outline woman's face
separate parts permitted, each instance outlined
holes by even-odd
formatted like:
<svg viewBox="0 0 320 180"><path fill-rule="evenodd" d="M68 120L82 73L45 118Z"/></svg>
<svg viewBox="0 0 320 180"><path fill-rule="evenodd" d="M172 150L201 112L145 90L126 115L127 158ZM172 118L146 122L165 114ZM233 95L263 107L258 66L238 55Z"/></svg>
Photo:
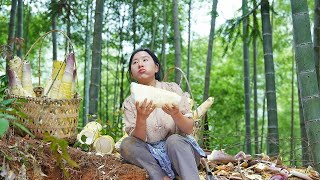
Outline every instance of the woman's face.
<svg viewBox="0 0 320 180"><path fill-rule="evenodd" d="M155 72L156 74L159 70L158 65L156 65L154 61L150 55L147 52L143 51L139 51L133 56L131 64L130 63L131 69L131 77L139 82L139 83L148 85L154 81L155 79Z"/></svg>

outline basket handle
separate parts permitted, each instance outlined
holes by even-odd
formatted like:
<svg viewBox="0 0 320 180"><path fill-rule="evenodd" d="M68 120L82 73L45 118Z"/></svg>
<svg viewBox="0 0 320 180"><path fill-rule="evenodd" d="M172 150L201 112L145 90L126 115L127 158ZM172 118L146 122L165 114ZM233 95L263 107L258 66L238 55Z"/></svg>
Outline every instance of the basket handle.
<svg viewBox="0 0 320 180"><path fill-rule="evenodd" d="M187 84L187 86L189 90L190 95L193 101L194 102L195 102L194 97L192 93L192 91L188 80L185 74L181 68L177 67L171 67L167 72L164 77L162 81L166 81L168 77L168 74L172 72L172 71L176 69L182 73L182 76L185 80ZM198 111L197 108L198 108L196 103L194 103L195 108L198 115ZM181 77L180 82L179 86L181 84L182 78Z"/></svg>
<svg viewBox="0 0 320 180"><path fill-rule="evenodd" d="M74 53L74 49L72 43L70 39L64 31L58 30L51 30L47 32L38 38L32 45L26 54L23 59L24 62L28 56L29 55L31 51L37 43L41 40L40 48L39 52L38 67L38 84L40 87L40 65L41 51L42 45L44 38L48 36L49 34L54 32L58 32L62 34L67 38L68 42L68 46L70 46L72 50L73 54ZM54 79L55 80L60 71L62 67L61 65L59 71ZM76 60L75 62L75 69L76 67ZM64 58L64 62L65 60L67 58Z"/></svg>

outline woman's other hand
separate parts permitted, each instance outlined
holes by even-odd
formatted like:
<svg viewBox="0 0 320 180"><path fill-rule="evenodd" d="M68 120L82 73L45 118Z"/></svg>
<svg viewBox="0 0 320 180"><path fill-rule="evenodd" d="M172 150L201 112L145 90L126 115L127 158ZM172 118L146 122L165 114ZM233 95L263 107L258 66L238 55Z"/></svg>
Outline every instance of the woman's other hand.
<svg viewBox="0 0 320 180"><path fill-rule="evenodd" d="M179 112L179 107L177 105L173 105L165 104L162 108L162 110L173 117L179 113L180 111Z"/></svg>
<svg viewBox="0 0 320 180"><path fill-rule="evenodd" d="M144 101L142 103L136 102L137 115L138 116L145 120L146 120L156 107L155 104L154 106L152 99L149 103L147 99L144 99Z"/></svg>

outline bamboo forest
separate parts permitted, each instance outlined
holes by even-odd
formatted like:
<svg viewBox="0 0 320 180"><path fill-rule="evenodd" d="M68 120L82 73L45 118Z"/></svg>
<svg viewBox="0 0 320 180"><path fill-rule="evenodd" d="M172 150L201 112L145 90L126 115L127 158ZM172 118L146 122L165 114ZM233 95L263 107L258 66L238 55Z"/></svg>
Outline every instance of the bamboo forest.
<svg viewBox="0 0 320 180"><path fill-rule="evenodd" d="M125 132L125 113L124 102L133 92L169 103L175 101L173 96L157 94L158 90L140 88L133 90L130 55L137 49L146 48L155 53L161 65L159 72L161 82L175 82L183 91L189 93L189 102L193 117L193 136L207 156L202 158L198 167L200 179L320 179L320 66L320 0L140 0L6 0L0 0L0 173L0 179L153 179L145 168L123 160L119 150L122 140L130 134ZM184 179L183 175L177 173L178 179Z"/></svg>

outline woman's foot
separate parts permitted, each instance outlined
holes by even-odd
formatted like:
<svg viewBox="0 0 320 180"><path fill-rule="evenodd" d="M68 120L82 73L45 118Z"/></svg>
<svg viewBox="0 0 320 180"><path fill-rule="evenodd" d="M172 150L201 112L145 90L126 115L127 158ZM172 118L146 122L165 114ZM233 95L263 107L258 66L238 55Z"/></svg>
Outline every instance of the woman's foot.
<svg viewBox="0 0 320 180"><path fill-rule="evenodd" d="M162 180L171 180L168 176L165 176L165 178L164 176Z"/></svg>

